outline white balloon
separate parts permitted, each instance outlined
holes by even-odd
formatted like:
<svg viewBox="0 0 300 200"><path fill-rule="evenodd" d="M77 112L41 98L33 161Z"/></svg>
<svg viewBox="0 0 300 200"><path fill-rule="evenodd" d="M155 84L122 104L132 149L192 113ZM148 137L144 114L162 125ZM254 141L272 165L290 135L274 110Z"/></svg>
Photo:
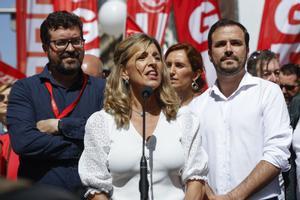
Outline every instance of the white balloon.
<svg viewBox="0 0 300 200"><path fill-rule="evenodd" d="M123 32L125 28L125 24L127 13L127 7L125 2L117 0L112 0L105 2L102 6L99 11L99 20L100 24L102 27L104 32L110 35L112 35L116 37L116 38L120 36Z"/></svg>

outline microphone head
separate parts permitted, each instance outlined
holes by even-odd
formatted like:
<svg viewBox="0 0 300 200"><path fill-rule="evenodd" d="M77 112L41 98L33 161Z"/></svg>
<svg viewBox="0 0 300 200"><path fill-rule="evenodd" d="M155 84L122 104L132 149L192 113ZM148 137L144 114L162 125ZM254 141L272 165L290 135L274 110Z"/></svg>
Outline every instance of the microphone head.
<svg viewBox="0 0 300 200"><path fill-rule="evenodd" d="M145 86L143 90L142 89L142 93L141 93L143 98L145 99L151 96L153 92L153 89L149 86Z"/></svg>

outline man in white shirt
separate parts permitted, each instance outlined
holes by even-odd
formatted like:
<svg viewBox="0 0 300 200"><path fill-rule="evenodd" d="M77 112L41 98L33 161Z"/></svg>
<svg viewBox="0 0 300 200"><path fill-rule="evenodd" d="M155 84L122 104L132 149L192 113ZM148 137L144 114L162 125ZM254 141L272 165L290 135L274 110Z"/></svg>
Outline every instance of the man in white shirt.
<svg viewBox="0 0 300 200"><path fill-rule="evenodd" d="M277 177L281 171L285 171L289 169L288 159L290 155L289 151L289 147L291 143L292 131L289 125L290 122L286 105L281 91L278 85L260 78L254 77L245 71L245 65L249 49L249 34L244 26L232 20L222 19L214 24L211 28L208 37L209 54L211 62L214 64L217 74L217 79L214 85L209 88L206 92L192 101L190 107L193 111L198 113L200 121L203 145L208 154L208 161L209 170L207 192L208 199L221 200L266 199L277 199L280 193L280 189Z"/></svg>

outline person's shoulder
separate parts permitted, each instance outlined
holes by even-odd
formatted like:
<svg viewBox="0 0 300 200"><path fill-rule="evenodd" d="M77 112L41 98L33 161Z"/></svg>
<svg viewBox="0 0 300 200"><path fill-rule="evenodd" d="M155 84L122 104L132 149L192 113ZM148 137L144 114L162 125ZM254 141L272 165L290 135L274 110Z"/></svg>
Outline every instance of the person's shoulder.
<svg viewBox="0 0 300 200"><path fill-rule="evenodd" d="M295 101L300 102L300 93L299 93L293 97L292 100L293 101Z"/></svg>
<svg viewBox="0 0 300 200"><path fill-rule="evenodd" d="M89 80L90 80L92 84L103 85L105 85L106 80L101 78L90 76L89 75Z"/></svg>
<svg viewBox="0 0 300 200"><path fill-rule="evenodd" d="M13 88L20 87L37 87L37 85L41 83L40 79L40 75L38 74L37 74L21 79L17 80L13 85Z"/></svg>
<svg viewBox="0 0 300 200"><path fill-rule="evenodd" d="M96 127L101 128L107 127L104 129L108 129L108 127L113 127L115 121L114 120L113 116L107 112L103 109L102 110L95 112L88 118L86 126L89 127Z"/></svg>
<svg viewBox="0 0 300 200"><path fill-rule="evenodd" d="M254 82L256 86L262 90L266 92L273 92L271 91L276 92L281 92L281 90L278 84L275 83L261 78L260 77L256 77L253 76L251 77L253 84ZM255 86L254 88L256 88Z"/></svg>
<svg viewBox="0 0 300 200"><path fill-rule="evenodd" d="M206 106L205 106L208 101L209 97L210 99L211 88L210 88L205 91L205 92L198 96L194 98L193 99L188 105L187 108L189 111L189 112L194 113L202 113Z"/></svg>
<svg viewBox="0 0 300 200"><path fill-rule="evenodd" d="M112 117L112 115L107 112L103 109L99 110L101 111L97 111L92 114L89 118L90 119L98 119L103 118L101 119L106 119L110 120Z"/></svg>
<svg viewBox="0 0 300 200"><path fill-rule="evenodd" d="M198 96L194 97L192 101L190 102L189 107L195 105L195 104L199 105L197 104L201 104L208 98L209 98L211 92L211 88L208 88L205 92Z"/></svg>

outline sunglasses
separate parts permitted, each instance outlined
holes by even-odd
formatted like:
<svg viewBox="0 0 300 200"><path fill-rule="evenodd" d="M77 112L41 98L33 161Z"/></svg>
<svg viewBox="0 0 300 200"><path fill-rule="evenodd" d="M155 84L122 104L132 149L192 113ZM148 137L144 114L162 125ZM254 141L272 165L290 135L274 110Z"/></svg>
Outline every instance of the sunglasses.
<svg viewBox="0 0 300 200"><path fill-rule="evenodd" d="M267 57L265 58L264 59L268 58L268 57L272 57L274 56L274 52L271 51L267 49L263 49L265 50L259 50L254 52L249 56L249 60L255 61L259 59L262 59L261 57Z"/></svg>
<svg viewBox="0 0 300 200"><path fill-rule="evenodd" d="M259 50L254 52L250 55L249 59L254 60L256 60L261 54L261 50L260 52Z"/></svg>
<svg viewBox="0 0 300 200"><path fill-rule="evenodd" d="M3 102L6 98L7 96L8 98L8 95L2 94L0 94L0 102Z"/></svg>
<svg viewBox="0 0 300 200"><path fill-rule="evenodd" d="M295 89L295 87L299 86L297 85L290 85L284 84L280 84L280 88L282 89L285 88L285 89L290 91Z"/></svg>

